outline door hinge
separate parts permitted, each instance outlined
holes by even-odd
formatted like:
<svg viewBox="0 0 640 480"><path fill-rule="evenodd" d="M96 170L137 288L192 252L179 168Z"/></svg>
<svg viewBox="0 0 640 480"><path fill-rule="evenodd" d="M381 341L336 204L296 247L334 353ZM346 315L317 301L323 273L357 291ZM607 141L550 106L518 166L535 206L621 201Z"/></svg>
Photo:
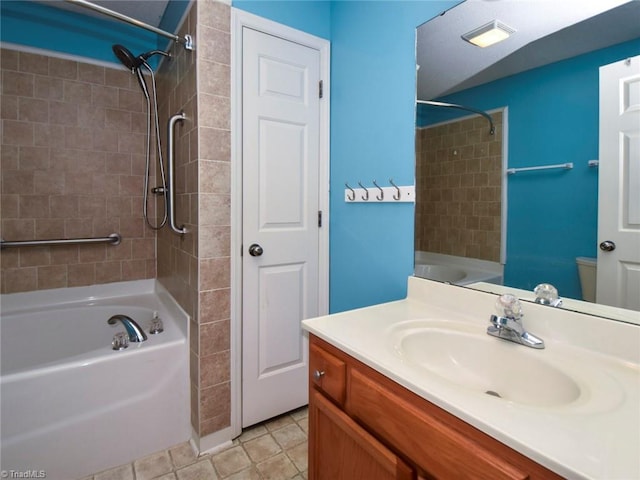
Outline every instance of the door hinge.
<svg viewBox="0 0 640 480"><path fill-rule="evenodd" d="M318 211L318 227L322 227L322 211Z"/></svg>
<svg viewBox="0 0 640 480"><path fill-rule="evenodd" d="M319 97L320 99L323 98L323 82L321 79L319 82Z"/></svg>

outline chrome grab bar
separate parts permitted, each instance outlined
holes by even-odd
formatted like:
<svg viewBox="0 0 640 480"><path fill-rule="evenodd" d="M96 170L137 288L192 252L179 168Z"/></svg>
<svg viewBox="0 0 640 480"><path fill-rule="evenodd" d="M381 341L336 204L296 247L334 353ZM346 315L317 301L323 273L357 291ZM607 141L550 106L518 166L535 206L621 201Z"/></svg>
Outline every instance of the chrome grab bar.
<svg viewBox="0 0 640 480"><path fill-rule="evenodd" d="M172 116L169 120L168 125L167 146L168 180L167 205L169 216L169 224L171 229L175 232L181 235L187 233L187 229L183 226L178 227L176 224L175 207L175 184L174 177L175 173L174 160L174 146L175 124L186 119L186 115L182 112Z"/></svg>
<svg viewBox="0 0 640 480"><path fill-rule="evenodd" d="M0 238L0 248L17 247L28 247L66 245L89 244L108 243L115 246L121 243L121 236L117 233L113 233L106 237L87 238L65 239L33 240L27 241L6 241Z"/></svg>

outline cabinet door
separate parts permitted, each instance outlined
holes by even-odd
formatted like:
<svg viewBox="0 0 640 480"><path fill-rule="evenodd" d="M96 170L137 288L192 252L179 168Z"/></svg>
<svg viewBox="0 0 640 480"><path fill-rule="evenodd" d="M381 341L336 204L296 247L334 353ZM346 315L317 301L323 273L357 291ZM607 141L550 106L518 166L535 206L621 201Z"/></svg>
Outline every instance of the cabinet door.
<svg viewBox="0 0 640 480"><path fill-rule="evenodd" d="M414 478L411 468L353 421L315 389L311 389L309 409L310 432L309 441L309 480L410 480Z"/></svg>
<svg viewBox="0 0 640 480"><path fill-rule="evenodd" d="M530 477L524 470L509 463L498 453L471 439L462 432L452 428L428 412L420 403L407 401L379 382L372 379L363 371L358 368L350 368L347 411L350 415L409 458L420 468L435 478L451 480L525 480ZM394 412L389 415L382 412Z"/></svg>

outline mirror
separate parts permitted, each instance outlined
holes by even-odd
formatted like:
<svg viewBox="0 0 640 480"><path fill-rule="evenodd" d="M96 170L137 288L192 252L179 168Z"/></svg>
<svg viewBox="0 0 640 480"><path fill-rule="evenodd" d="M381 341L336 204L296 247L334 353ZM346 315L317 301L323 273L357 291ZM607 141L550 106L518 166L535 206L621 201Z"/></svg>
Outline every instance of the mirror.
<svg viewBox="0 0 640 480"><path fill-rule="evenodd" d="M500 1L466 1L417 28L416 209L415 235L416 275L497 293L515 290L524 300L534 300L533 288L542 282L555 285L564 301L563 307L640 324L640 314L636 311L594 304L594 287L589 287L589 278L594 277L597 254L598 178L598 67L640 54L640 31L636 25L640 14L640 2L616 0L598 2L570 1L554 3L554 15L550 15L543 2L506 0ZM497 18L515 31L507 40L483 49L463 40L460 36ZM496 132L491 136L487 119L469 111L420 104L421 100L453 103L491 114ZM525 169L512 175L506 173L510 168ZM559 167L538 170L541 165ZM570 162L573 168L562 168Z"/></svg>

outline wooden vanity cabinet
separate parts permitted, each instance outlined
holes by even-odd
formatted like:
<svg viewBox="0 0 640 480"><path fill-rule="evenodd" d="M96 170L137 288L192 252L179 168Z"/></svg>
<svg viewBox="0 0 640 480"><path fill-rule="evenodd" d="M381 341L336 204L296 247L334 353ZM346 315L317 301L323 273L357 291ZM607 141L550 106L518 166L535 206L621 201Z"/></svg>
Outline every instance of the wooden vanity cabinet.
<svg viewBox="0 0 640 480"><path fill-rule="evenodd" d="M309 456L309 480L356 480L419 479L553 480L561 477L405 388L317 337L310 334Z"/></svg>

